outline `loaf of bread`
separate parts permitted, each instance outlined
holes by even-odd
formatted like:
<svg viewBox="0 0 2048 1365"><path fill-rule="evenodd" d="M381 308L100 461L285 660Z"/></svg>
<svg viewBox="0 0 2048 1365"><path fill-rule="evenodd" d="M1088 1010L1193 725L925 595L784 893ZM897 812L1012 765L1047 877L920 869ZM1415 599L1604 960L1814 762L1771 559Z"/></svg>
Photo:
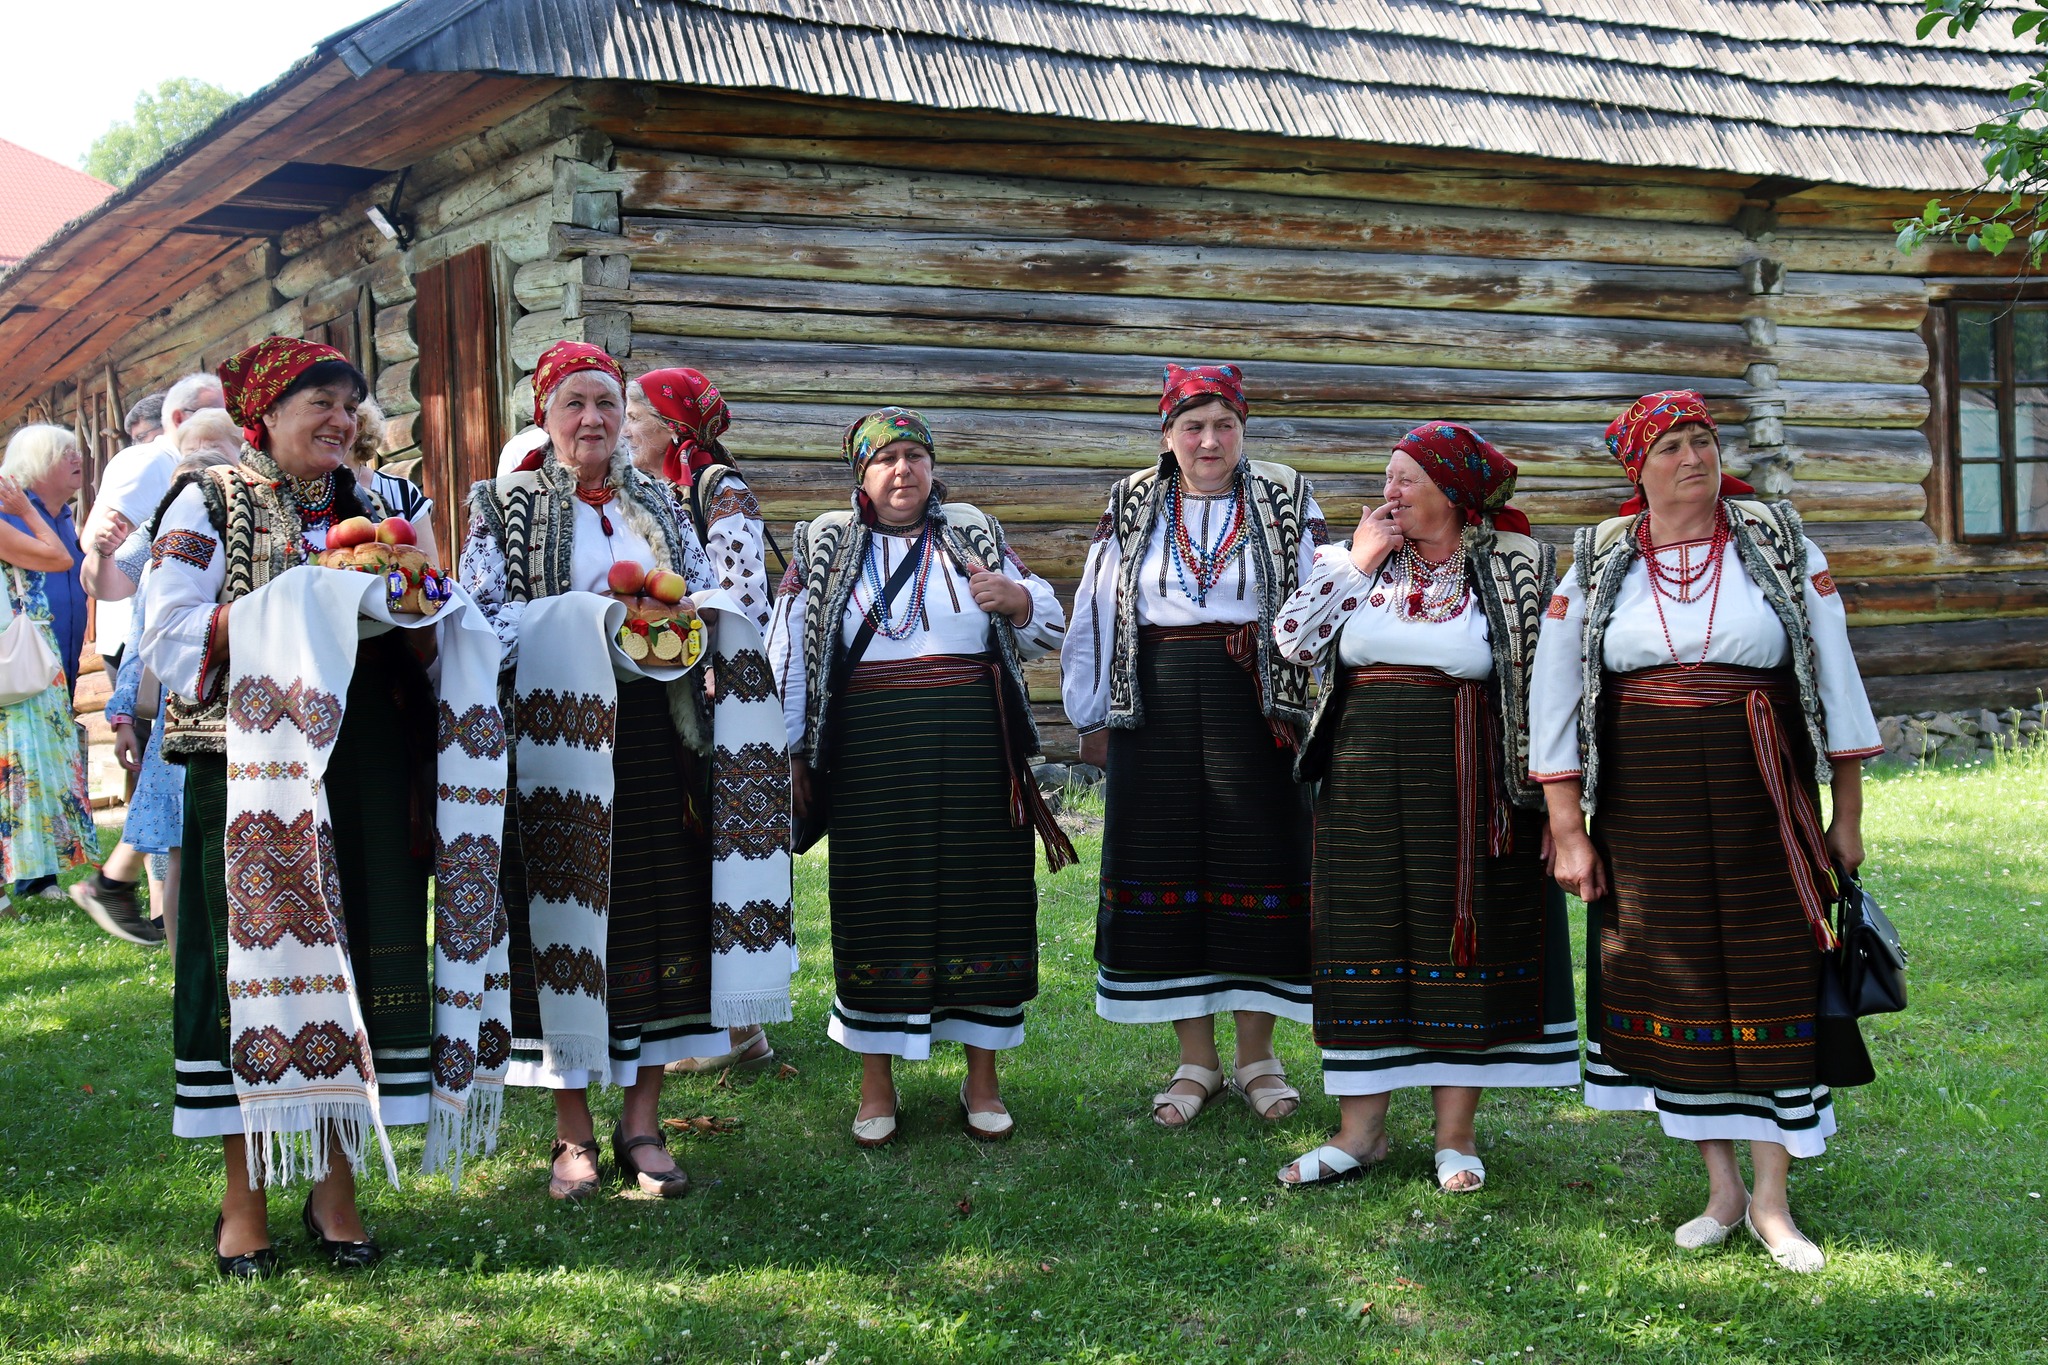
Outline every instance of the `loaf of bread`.
<svg viewBox="0 0 2048 1365"><path fill-rule="evenodd" d="M374 541L319 553L313 562L322 567L369 573L386 579L387 605L392 612L426 616L436 613L448 596L446 579L421 550L411 545L395 545Z"/></svg>

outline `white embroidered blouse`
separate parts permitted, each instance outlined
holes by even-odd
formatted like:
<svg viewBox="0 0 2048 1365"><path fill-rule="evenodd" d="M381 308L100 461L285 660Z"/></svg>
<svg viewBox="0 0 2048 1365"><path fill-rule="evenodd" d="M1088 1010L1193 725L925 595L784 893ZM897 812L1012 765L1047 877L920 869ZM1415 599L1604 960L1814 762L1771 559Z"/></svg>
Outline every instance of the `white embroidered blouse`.
<svg viewBox="0 0 2048 1365"><path fill-rule="evenodd" d="M1463 611L1446 621L1409 620L1403 613L1398 570L1391 554L1370 578L1358 570L1347 546L1331 544L1317 549L1312 572L1282 607L1275 625L1275 641L1289 662L1304 665L1327 663L1334 635L1335 663L1346 668L1378 664L1435 668L1457 678L1482 679L1490 675L1494 663L1485 611L1466 587Z"/></svg>
<svg viewBox="0 0 2048 1365"><path fill-rule="evenodd" d="M1699 661L1752 668L1779 668L1789 661L1789 643L1782 622L1743 565L1736 545L1725 547L1718 605L1710 593L1684 604L1663 597L1661 619L1646 564L1639 557L1624 579L1604 640L1605 669L1619 673ZM1581 656L1585 603L1576 572L1566 571L1546 614L1534 663L1531 702L1531 777L1540 783L1580 777L1579 710L1585 687ZM1828 758L1864 758L1882 751L1875 722L1848 639L1845 609L1821 551L1810 539L1805 542L1808 570L1804 600L1814 644L1816 679L1825 716Z"/></svg>

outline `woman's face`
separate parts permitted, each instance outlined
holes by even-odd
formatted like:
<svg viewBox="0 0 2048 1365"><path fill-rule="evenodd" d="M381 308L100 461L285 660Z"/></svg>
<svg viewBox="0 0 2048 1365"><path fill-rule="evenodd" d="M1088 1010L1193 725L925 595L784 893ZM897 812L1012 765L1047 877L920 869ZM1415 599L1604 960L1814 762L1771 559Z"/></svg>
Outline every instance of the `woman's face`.
<svg viewBox="0 0 2048 1365"><path fill-rule="evenodd" d="M632 451L634 465L643 472L658 476L662 473L663 458L671 438L671 430L649 404L629 394L623 427L626 439Z"/></svg>
<svg viewBox="0 0 2048 1365"><path fill-rule="evenodd" d="M923 515L931 492L934 469L932 452L921 443L907 439L898 439L883 446L873 455L862 476L862 488L883 520L897 524L907 524Z"/></svg>
<svg viewBox="0 0 2048 1365"><path fill-rule="evenodd" d="M268 452L285 472L299 478L312 478L331 471L346 462L357 435L359 399L353 384L345 379L330 384L305 388L290 395L262 415L262 424L268 434Z"/></svg>
<svg viewBox="0 0 2048 1365"><path fill-rule="evenodd" d="M545 429L557 458L577 472L580 483L601 479L617 446L624 417L623 404L616 386L605 376L586 370L573 373L556 391L546 413Z"/></svg>
<svg viewBox="0 0 2048 1365"><path fill-rule="evenodd" d="M74 495L83 484L83 461L78 447L73 444L67 446L35 489L46 506L55 509Z"/></svg>
<svg viewBox="0 0 2048 1365"><path fill-rule="evenodd" d="M1439 542L1448 534L1454 534L1460 522L1458 511L1417 461L1406 452L1397 450L1391 453L1385 473L1383 490L1386 503L1393 508L1392 516L1396 527L1405 539L1425 543Z"/></svg>
<svg viewBox="0 0 2048 1365"><path fill-rule="evenodd" d="M1709 506L1718 498L1721 475L1717 434L1703 425L1695 423L1678 426L1660 436L1651 446L1641 470L1640 484L1649 508L1670 513Z"/></svg>
<svg viewBox="0 0 2048 1365"><path fill-rule="evenodd" d="M1218 493L1230 486L1242 454L1243 420L1219 397L1186 408L1174 416L1166 431L1166 441L1176 460L1184 484L1198 493Z"/></svg>

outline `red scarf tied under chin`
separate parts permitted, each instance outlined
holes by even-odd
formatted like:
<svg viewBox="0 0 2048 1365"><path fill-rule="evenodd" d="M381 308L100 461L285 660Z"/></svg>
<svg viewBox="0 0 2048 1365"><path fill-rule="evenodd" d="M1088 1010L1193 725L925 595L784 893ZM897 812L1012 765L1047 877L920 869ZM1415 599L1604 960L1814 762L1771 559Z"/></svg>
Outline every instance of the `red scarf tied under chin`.
<svg viewBox="0 0 2048 1365"><path fill-rule="evenodd" d="M730 410L716 387L700 372L691 368L681 367L649 371L638 380L647 404L670 430L672 436L663 456L663 477L678 486L690 486L697 471L722 460L724 452L717 439L730 427Z"/></svg>

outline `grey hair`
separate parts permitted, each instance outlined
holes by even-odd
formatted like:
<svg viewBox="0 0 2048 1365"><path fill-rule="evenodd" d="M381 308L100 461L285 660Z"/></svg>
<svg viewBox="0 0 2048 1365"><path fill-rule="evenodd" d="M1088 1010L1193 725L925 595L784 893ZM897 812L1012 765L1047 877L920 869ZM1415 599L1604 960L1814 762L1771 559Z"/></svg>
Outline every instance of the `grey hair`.
<svg viewBox="0 0 2048 1365"><path fill-rule="evenodd" d="M232 453L237 459L244 439L240 429L223 408L202 408L177 428L173 440L179 455L190 457L205 449L213 448Z"/></svg>
<svg viewBox="0 0 2048 1365"><path fill-rule="evenodd" d="M167 431L174 432L178 424L173 419L173 413L184 413L188 417L208 408L224 408L224 395L221 381L213 373L202 371L183 376L166 391L162 399L161 418ZM199 401L209 396L212 401Z"/></svg>
<svg viewBox="0 0 2048 1365"><path fill-rule="evenodd" d="M77 447L77 439L70 429L48 424L31 424L18 429L8 441L4 461L0 463L0 473L13 480L26 490L43 481L67 451Z"/></svg>
<svg viewBox="0 0 2048 1365"><path fill-rule="evenodd" d="M129 408L123 420L123 431L131 429L139 422L146 422L153 425L161 426L165 395L160 392L150 394L139 400Z"/></svg>
<svg viewBox="0 0 2048 1365"><path fill-rule="evenodd" d="M578 375L587 374L603 381L622 405L626 399L626 394L623 388L611 374L601 369L587 369L577 372ZM543 406L543 418L550 415L557 399L562 392L565 381L559 383L548 393Z"/></svg>

